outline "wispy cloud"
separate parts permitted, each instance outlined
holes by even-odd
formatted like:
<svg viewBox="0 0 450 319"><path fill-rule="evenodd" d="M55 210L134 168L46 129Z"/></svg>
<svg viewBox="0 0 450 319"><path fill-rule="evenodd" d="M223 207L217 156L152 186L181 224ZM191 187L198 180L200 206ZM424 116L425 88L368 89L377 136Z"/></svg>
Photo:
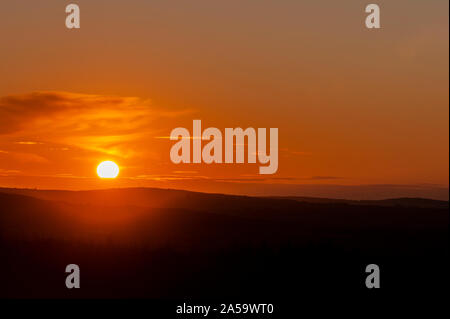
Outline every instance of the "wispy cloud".
<svg viewBox="0 0 450 319"><path fill-rule="evenodd" d="M130 156L139 150L140 146L132 144L143 136L156 131L155 125L162 117L174 117L188 110L168 110L153 106L150 100L133 97L123 97L53 91L43 91L25 94L0 97L0 138L5 136L16 137L16 145L36 145L45 142L57 143L66 149L71 146L115 156L124 157Z"/></svg>
<svg viewBox="0 0 450 319"><path fill-rule="evenodd" d="M18 141L20 142L15 142L16 144L25 145L33 145L44 144L40 142L28 141Z"/></svg>

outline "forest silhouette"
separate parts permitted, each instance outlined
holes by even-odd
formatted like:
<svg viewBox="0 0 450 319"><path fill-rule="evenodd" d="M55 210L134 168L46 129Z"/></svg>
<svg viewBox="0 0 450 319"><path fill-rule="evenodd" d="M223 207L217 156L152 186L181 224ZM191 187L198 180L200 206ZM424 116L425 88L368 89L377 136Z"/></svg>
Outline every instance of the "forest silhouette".
<svg viewBox="0 0 450 319"><path fill-rule="evenodd" d="M301 289L312 294L325 290L359 291L365 288L365 266L376 262L384 271L382 281L385 287L406 290L432 287L442 281L448 266L448 202L432 200L407 198L376 201L352 201L301 197L281 198L237 196L150 188L135 188L85 191L54 191L2 188L0 192L0 247L1 297L104 298L153 298L278 297L289 297L290 291ZM64 284L66 264L79 264L81 271L81 289L67 289Z"/></svg>

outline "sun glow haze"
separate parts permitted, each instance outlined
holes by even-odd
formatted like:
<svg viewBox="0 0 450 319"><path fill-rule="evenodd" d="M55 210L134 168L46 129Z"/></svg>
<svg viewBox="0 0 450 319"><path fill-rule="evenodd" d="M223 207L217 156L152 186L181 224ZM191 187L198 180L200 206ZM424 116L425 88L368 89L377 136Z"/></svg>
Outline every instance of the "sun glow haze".
<svg viewBox="0 0 450 319"><path fill-rule="evenodd" d="M104 161L99 164L97 168L97 173L100 178L115 178L118 176L119 172L119 166L115 163L111 161Z"/></svg>

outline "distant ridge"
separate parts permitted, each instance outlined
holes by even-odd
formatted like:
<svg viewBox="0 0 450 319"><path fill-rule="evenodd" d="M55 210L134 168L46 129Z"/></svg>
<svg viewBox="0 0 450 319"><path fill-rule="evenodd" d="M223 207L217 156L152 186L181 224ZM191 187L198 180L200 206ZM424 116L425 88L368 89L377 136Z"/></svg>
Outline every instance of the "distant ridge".
<svg viewBox="0 0 450 319"><path fill-rule="evenodd" d="M247 202L249 205L256 200L262 200L293 201L312 204L336 204L366 206L394 207L398 206L405 207L430 208L449 208L449 202L438 200L422 198L395 198L379 200L353 200L313 197L291 196L252 196L206 193L183 190L156 188L119 188L96 190L84 190L80 191L62 190L46 190L11 188L0 188L0 193L14 194L23 195L40 199L66 202L80 204L97 204L101 203L107 205L109 201L114 205L130 205L150 207L165 207L170 206L175 203L181 204L185 201L200 201L203 203L210 201L227 203L230 200L237 200Z"/></svg>
<svg viewBox="0 0 450 319"><path fill-rule="evenodd" d="M391 207L396 206L409 207L432 208L449 208L449 202L445 201L422 198L395 198L379 200L354 200L338 199L324 198L310 197L288 196L284 197L276 196L271 198L296 200L300 202L329 204L333 203L337 203L353 205L367 205L376 206Z"/></svg>

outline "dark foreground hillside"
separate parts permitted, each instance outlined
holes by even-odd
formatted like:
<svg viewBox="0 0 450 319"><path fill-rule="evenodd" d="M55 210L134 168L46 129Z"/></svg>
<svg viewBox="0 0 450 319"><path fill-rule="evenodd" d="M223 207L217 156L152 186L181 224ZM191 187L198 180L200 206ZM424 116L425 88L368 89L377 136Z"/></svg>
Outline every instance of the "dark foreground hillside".
<svg viewBox="0 0 450 319"><path fill-rule="evenodd" d="M333 291L346 292L365 292L365 266L374 263L380 265L383 290L424 293L448 284L448 229L449 223L448 202L407 199L386 201L356 202L293 198L258 198L151 189L131 189L77 192L0 189L0 297L79 297L226 298L248 297L255 298L295 298L300 293L317 294ZM81 289L68 290L65 286L65 265L75 263L81 268Z"/></svg>

